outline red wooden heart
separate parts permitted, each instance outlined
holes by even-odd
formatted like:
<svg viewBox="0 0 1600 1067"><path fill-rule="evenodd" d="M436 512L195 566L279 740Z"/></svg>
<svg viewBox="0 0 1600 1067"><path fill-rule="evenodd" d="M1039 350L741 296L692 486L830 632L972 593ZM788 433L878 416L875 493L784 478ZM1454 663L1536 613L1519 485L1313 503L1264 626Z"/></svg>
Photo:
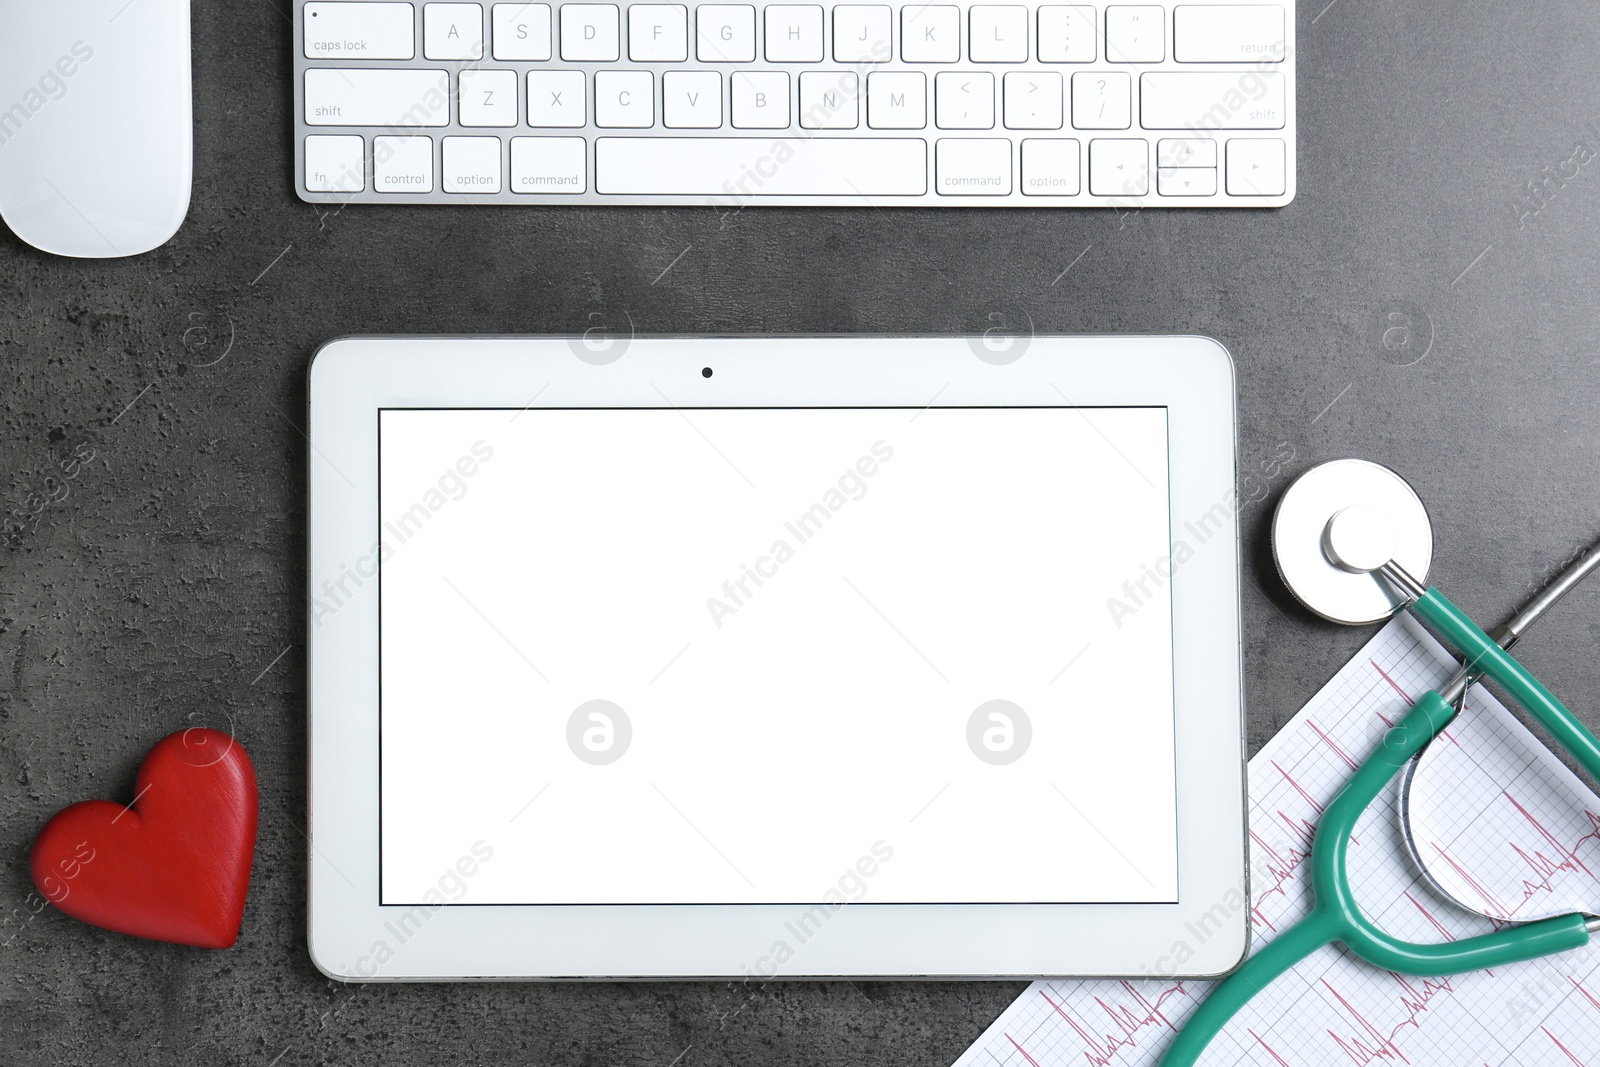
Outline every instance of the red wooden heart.
<svg viewBox="0 0 1600 1067"><path fill-rule="evenodd" d="M170 735L154 745L140 765L132 807L99 800L77 803L59 812L42 828L31 849L30 866L36 888L60 910L92 925L138 937L208 948L227 948L236 940L245 901L257 827L257 790L252 764L234 738L214 730L194 728Z"/></svg>

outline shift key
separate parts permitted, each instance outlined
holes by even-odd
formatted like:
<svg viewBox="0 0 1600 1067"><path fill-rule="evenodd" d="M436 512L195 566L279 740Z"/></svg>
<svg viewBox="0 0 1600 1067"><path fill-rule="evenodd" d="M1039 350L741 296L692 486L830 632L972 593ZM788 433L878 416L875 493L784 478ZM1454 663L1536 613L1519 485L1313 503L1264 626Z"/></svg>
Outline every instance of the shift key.
<svg viewBox="0 0 1600 1067"><path fill-rule="evenodd" d="M360 60L409 60L415 57L413 4L382 2L315 2L304 5L304 55L309 59Z"/></svg>
<svg viewBox="0 0 1600 1067"><path fill-rule="evenodd" d="M1152 72L1141 75L1141 126L1151 130L1283 129L1286 124L1286 87L1283 73L1246 70L1237 72Z"/></svg>
<svg viewBox="0 0 1600 1067"><path fill-rule="evenodd" d="M442 70L313 68L305 72L305 122L313 126L377 126L399 128L448 126L450 116L449 74Z"/></svg>

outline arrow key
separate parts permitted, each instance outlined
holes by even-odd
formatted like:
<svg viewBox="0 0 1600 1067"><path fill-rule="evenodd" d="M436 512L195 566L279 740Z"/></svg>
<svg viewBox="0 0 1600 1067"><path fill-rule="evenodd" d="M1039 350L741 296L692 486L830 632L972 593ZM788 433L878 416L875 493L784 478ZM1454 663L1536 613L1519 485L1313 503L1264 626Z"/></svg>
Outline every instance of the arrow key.
<svg viewBox="0 0 1600 1067"><path fill-rule="evenodd" d="M1235 196L1283 196L1286 191L1285 141L1275 138L1232 138L1227 142L1226 151L1227 175L1227 194Z"/></svg>
<svg viewBox="0 0 1600 1067"><path fill-rule="evenodd" d="M1143 139L1101 138L1090 141L1089 153L1090 159L1089 174L1091 195L1110 197L1143 197L1149 192L1150 150L1149 142Z"/></svg>
<svg viewBox="0 0 1600 1067"><path fill-rule="evenodd" d="M1183 168L1161 167L1158 171L1158 193L1163 196L1211 196L1217 192L1217 171L1213 168Z"/></svg>

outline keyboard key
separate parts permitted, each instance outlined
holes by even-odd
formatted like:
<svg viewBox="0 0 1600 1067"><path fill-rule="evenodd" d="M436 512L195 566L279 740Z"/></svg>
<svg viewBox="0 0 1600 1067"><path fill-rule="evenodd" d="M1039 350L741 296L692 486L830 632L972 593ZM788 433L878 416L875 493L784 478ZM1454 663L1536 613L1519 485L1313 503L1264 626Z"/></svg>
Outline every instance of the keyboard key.
<svg viewBox="0 0 1600 1067"><path fill-rule="evenodd" d="M415 57L414 10L410 3L331 2L306 4L304 10L304 55L312 59L410 60Z"/></svg>
<svg viewBox="0 0 1600 1067"><path fill-rule="evenodd" d="M647 194L759 199L764 196L834 196L852 198L887 196L918 196L926 194L926 144L921 138L775 138L769 136L749 138L600 137L596 142L596 190L604 194Z"/></svg>
<svg viewBox="0 0 1600 1067"><path fill-rule="evenodd" d="M799 77L800 95L800 126L809 129L853 129L859 126L859 76L853 72L832 70L802 72Z"/></svg>
<svg viewBox="0 0 1600 1067"><path fill-rule="evenodd" d="M582 137L517 137L511 139L511 187L513 192L527 194L542 193L580 194L587 191L587 143Z"/></svg>
<svg viewBox="0 0 1600 1067"><path fill-rule="evenodd" d="M443 70L315 68L305 72L305 122L314 126L382 126L411 127L448 125L450 118L449 76Z"/></svg>
<svg viewBox="0 0 1600 1067"><path fill-rule="evenodd" d="M1192 167L1182 168L1160 167L1157 172L1157 185L1158 193L1163 196L1211 196L1217 192L1217 171L1213 168L1200 168Z"/></svg>
<svg viewBox="0 0 1600 1067"><path fill-rule="evenodd" d="M1156 72L1143 74L1141 78L1141 124L1147 129L1183 129L1192 130L1231 129L1283 129L1286 116L1284 75L1277 72Z"/></svg>
<svg viewBox="0 0 1600 1067"><path fill-rule="evenodd" d="M595 124L600 127L617 128L647 128L653 126L655 118L653 93L654 75L648 71L599 71L594 76L595 108Z"/></svg>
<svg viewBox="0 0 1600 1067"><path fill-rule="evenodd" d="M604 4L567 3L560 6L561 57L566 62L613 62L619 59L619 28L618 7Z"/></svg>
<svg viewBox="0 0 1600 1067"><path fill-rule="evenodd" d="M629 58L635 62L683 62L687 60L687 8L681 5L635 4L628 8L629 32Z"/></svg>
<svg viewBox="0 0 1600 1067"><path fill-rule="evenodd" d="M446 193L497 193L501 191L502 174L501 143L499 137L444 137L442 144L442 187Z"/></svg>
<svg viewBox="0 0 1600 1067"><path fill-rule="evenodd" d="M1003 110L1005 126L1012 129L1061 129L1063 124L1064 80L1059 72L1011 72L1004 75L1003 88Z"/></svg>
<svg viewBox="0 0 1600 1067"><path fill-rule="evenodd" d="M492 7L493 33L493 55L497 61L548 61L552 58L551 45L551 7L547 4L501 3Z"/></svg>
<svg viewBox="0 0 1600 1067"><path fill-rule="evenodd" d="M946 129L991 129L994 125L994 75L987 72L940 72L935 77L936 125Z"/></svg>
<svg viewBox="0 0 1600 1067"><path fill-rule="evenodd" d="M1285 141L1279 139L1232 138L1227 143L1227 191L1229 195L1246 196L1282 196L1286 191Z"/></svg>
<svg viewBox="0 0 1600 1067"><path fill-rule="evenodd" d="M1079 72L1072 76L1072 125L1079 129L1128 129L1132 119L1131 103L1132 83L1130 74L1123 72Z"/></svg>
<svg viewBox="0 0 1600 1067"><path fill-rule="evenodd" d="M755 8L751 6L702 4L697 9L697 58L702 62L753 62L755 58Z"/></svg>
<svg viewBox="0 0 1600 1067"><path fill-rule="evenodd" d="M833 41L834 61L842 63L880 63L892 60L892 11L890 7L878 5L842 5L833 7L834 32Z"/></svg>
<svg viewBox="0 0 1600 1067"><path fill-rule="evenodd" d="M781 71L735 72L731 80L731 105L732 126L741 129L786 129L790 124L789 89L789 74Z"/></svg>
<svg viewBox="0 0 1600 1067"><path fill-rule="evenodd" d="M467 69L461 71L458 77L459 101L459 121L462 126L477 127L514 127L518 120L517 74L513 71L492 71Z"/></svg>
<svg viewBox="0 0 1600 1067"><path fill-rule="evenodd" d="M528 125L532 127L560 128L565 127L583 127L587 121L584 74L580 71L531 71L528 75Z"/></svg>
<svg viewBox="0 0 1600 1067"><path fill-rule="evenodd" d="M1147 195L1149 187L1149 143L1142 139L1095 139L1090 142L1090 193L1095 196L1128 197Z"/></svg>
<svg viewBox="0 0 1600 1067"><path fill-rule="evenodd" d="M1038 8L1038 58L1044 62L1090 63L1096 60L1097 51L1095 7L1083 5L1049 5Z"/></svg>
<svg viewBox="0 0 1600 1067"><path fill-rule="evenodd" d="M927 123L927 92L925 75L920 72L880 72L868 74L868 126L877 129L923 129Z"/></svg>
<svg viewBox="0 0 1600 1067"><path fill-rule="evenodd" d="M1000 5L974 5L969 10L969 59L974 63L997 62L1025 62L1028 58L1028 8L1024 6Z"/></svg>
<svg viewBox="0 0 1600 1067"><path fill-rule="evenodd" d="M960 8L950 5L908 5L902 8L902 26L901 59L907 62L925 62L952 63L959 60Z"/></svg>
<svg viewBox="0 0 1600 1067"><path fill-rule="evenodd" d="M1076 139L1052 139L1030 138L1023 140L1021 150L1022 192L1026 195L1076 195L1081 191L1080 144Z"/></svg>
<svg viewBox="0 0 1600 1067"><path fill-rule="evenodd" d="M378 136L373 139L374 191L385 193L427 193L433 190L433 139L425 136Z"/></svg>
<svg viewBox="0 0 1600 1067"><path fill-rule="evenodd" d="M722 74L712 71L673 71L663 74L663 124L670 128L719 128L722 124Z"/></svg>
<svg viewBox="0 0 1600 1067"><path fill-rule="evenodd" d="M1165 168L1196 168L1217 166L1217 141L1206 138L1196 139L1160 139L1157 146L1158 166Z"/></svg>
<svg viewBox="0 0 1600 1067"><path fill-rule="evenodd" d="M306 189L311 192L338 193L355 193L365 190L364 138L356 135L315 135L306 137L304 157Z"/></svg>
<svg viewBox="0 0 1600 1067"><path fill-rule="evenodd" d="M823 28L823 10L821 6L797 5L775 5L764 8L765 26L765 58L770 62L821 62L824 57Z"/></svg>
<svg viewBox="0 0 1600 1067"><path fill-rule="evenodd" d="M1161 6L1114 6L1106 8L1106 56L1108 61L1118 63L1159 63L1165 59L1165 12Z"/></svg>
<svg viewBox="0 0 1600 1067"><path fill-rule="evenodd" d="M458 3L429 3L424 6L424 54L428 60L476 60L483 58L483 13L481 5Z"/></svg>
<svg viewBox="0 0 1600 1067"><path fill-rule="evenodd" d="M1174 8L1174 58L1180 62L1283 62L1287 49L1284 8L1278 6L1216 5L1184 5Z"/></svg>
<svg viewBox="0 0 1600 1067"><path fill-rule="evenodd" d="M944 138L936 142L936 192L947 195L1005 195L1011 192L1011 142L1006 139L960 139Z"/></svg>

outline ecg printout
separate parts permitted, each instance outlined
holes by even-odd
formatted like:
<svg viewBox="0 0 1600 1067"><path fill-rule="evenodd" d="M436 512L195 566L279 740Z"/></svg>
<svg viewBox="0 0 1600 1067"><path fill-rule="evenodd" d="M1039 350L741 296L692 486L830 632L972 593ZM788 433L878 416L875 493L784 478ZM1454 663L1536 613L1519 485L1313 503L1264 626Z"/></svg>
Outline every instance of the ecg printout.
<svg viewBox="0 0 1600 1067"><path fill-rule="evenodd" d="M1289 1067L1342 1064L1477 1065L1600 1065L1600 944L1526 963L1432 980L1402 976L1369 965L1339 947L1324 947L1279 978L1242 1010L1213 1042L1200 1063ZM1413 790L1439 800L1425 806L1416 828L1420 848L1443 870L1451 890L1499 915L1533 917L1600 903L1600 800L1480 686L1472 689L1463 715L1436 741ZM1312 834L1323 807L1416 695L1447 680L1456 665L1444 648L1407 613L1386 625L1251 761L1249 770L1253 935L1259 947L1306 913L1310 902L1308 867ZM1211 983L1157 979L1035 982L959 1059L955 1067L1145 1067L1154 1063ZM1349 854L1352 889L1367 914L1384 929L1411 941L1436 941L1488 932L1494 924L1440 900L1417 877L1400 841L1393 782L1359 821ZM1194 921L1189 937L1206 932Z"/></svg>

